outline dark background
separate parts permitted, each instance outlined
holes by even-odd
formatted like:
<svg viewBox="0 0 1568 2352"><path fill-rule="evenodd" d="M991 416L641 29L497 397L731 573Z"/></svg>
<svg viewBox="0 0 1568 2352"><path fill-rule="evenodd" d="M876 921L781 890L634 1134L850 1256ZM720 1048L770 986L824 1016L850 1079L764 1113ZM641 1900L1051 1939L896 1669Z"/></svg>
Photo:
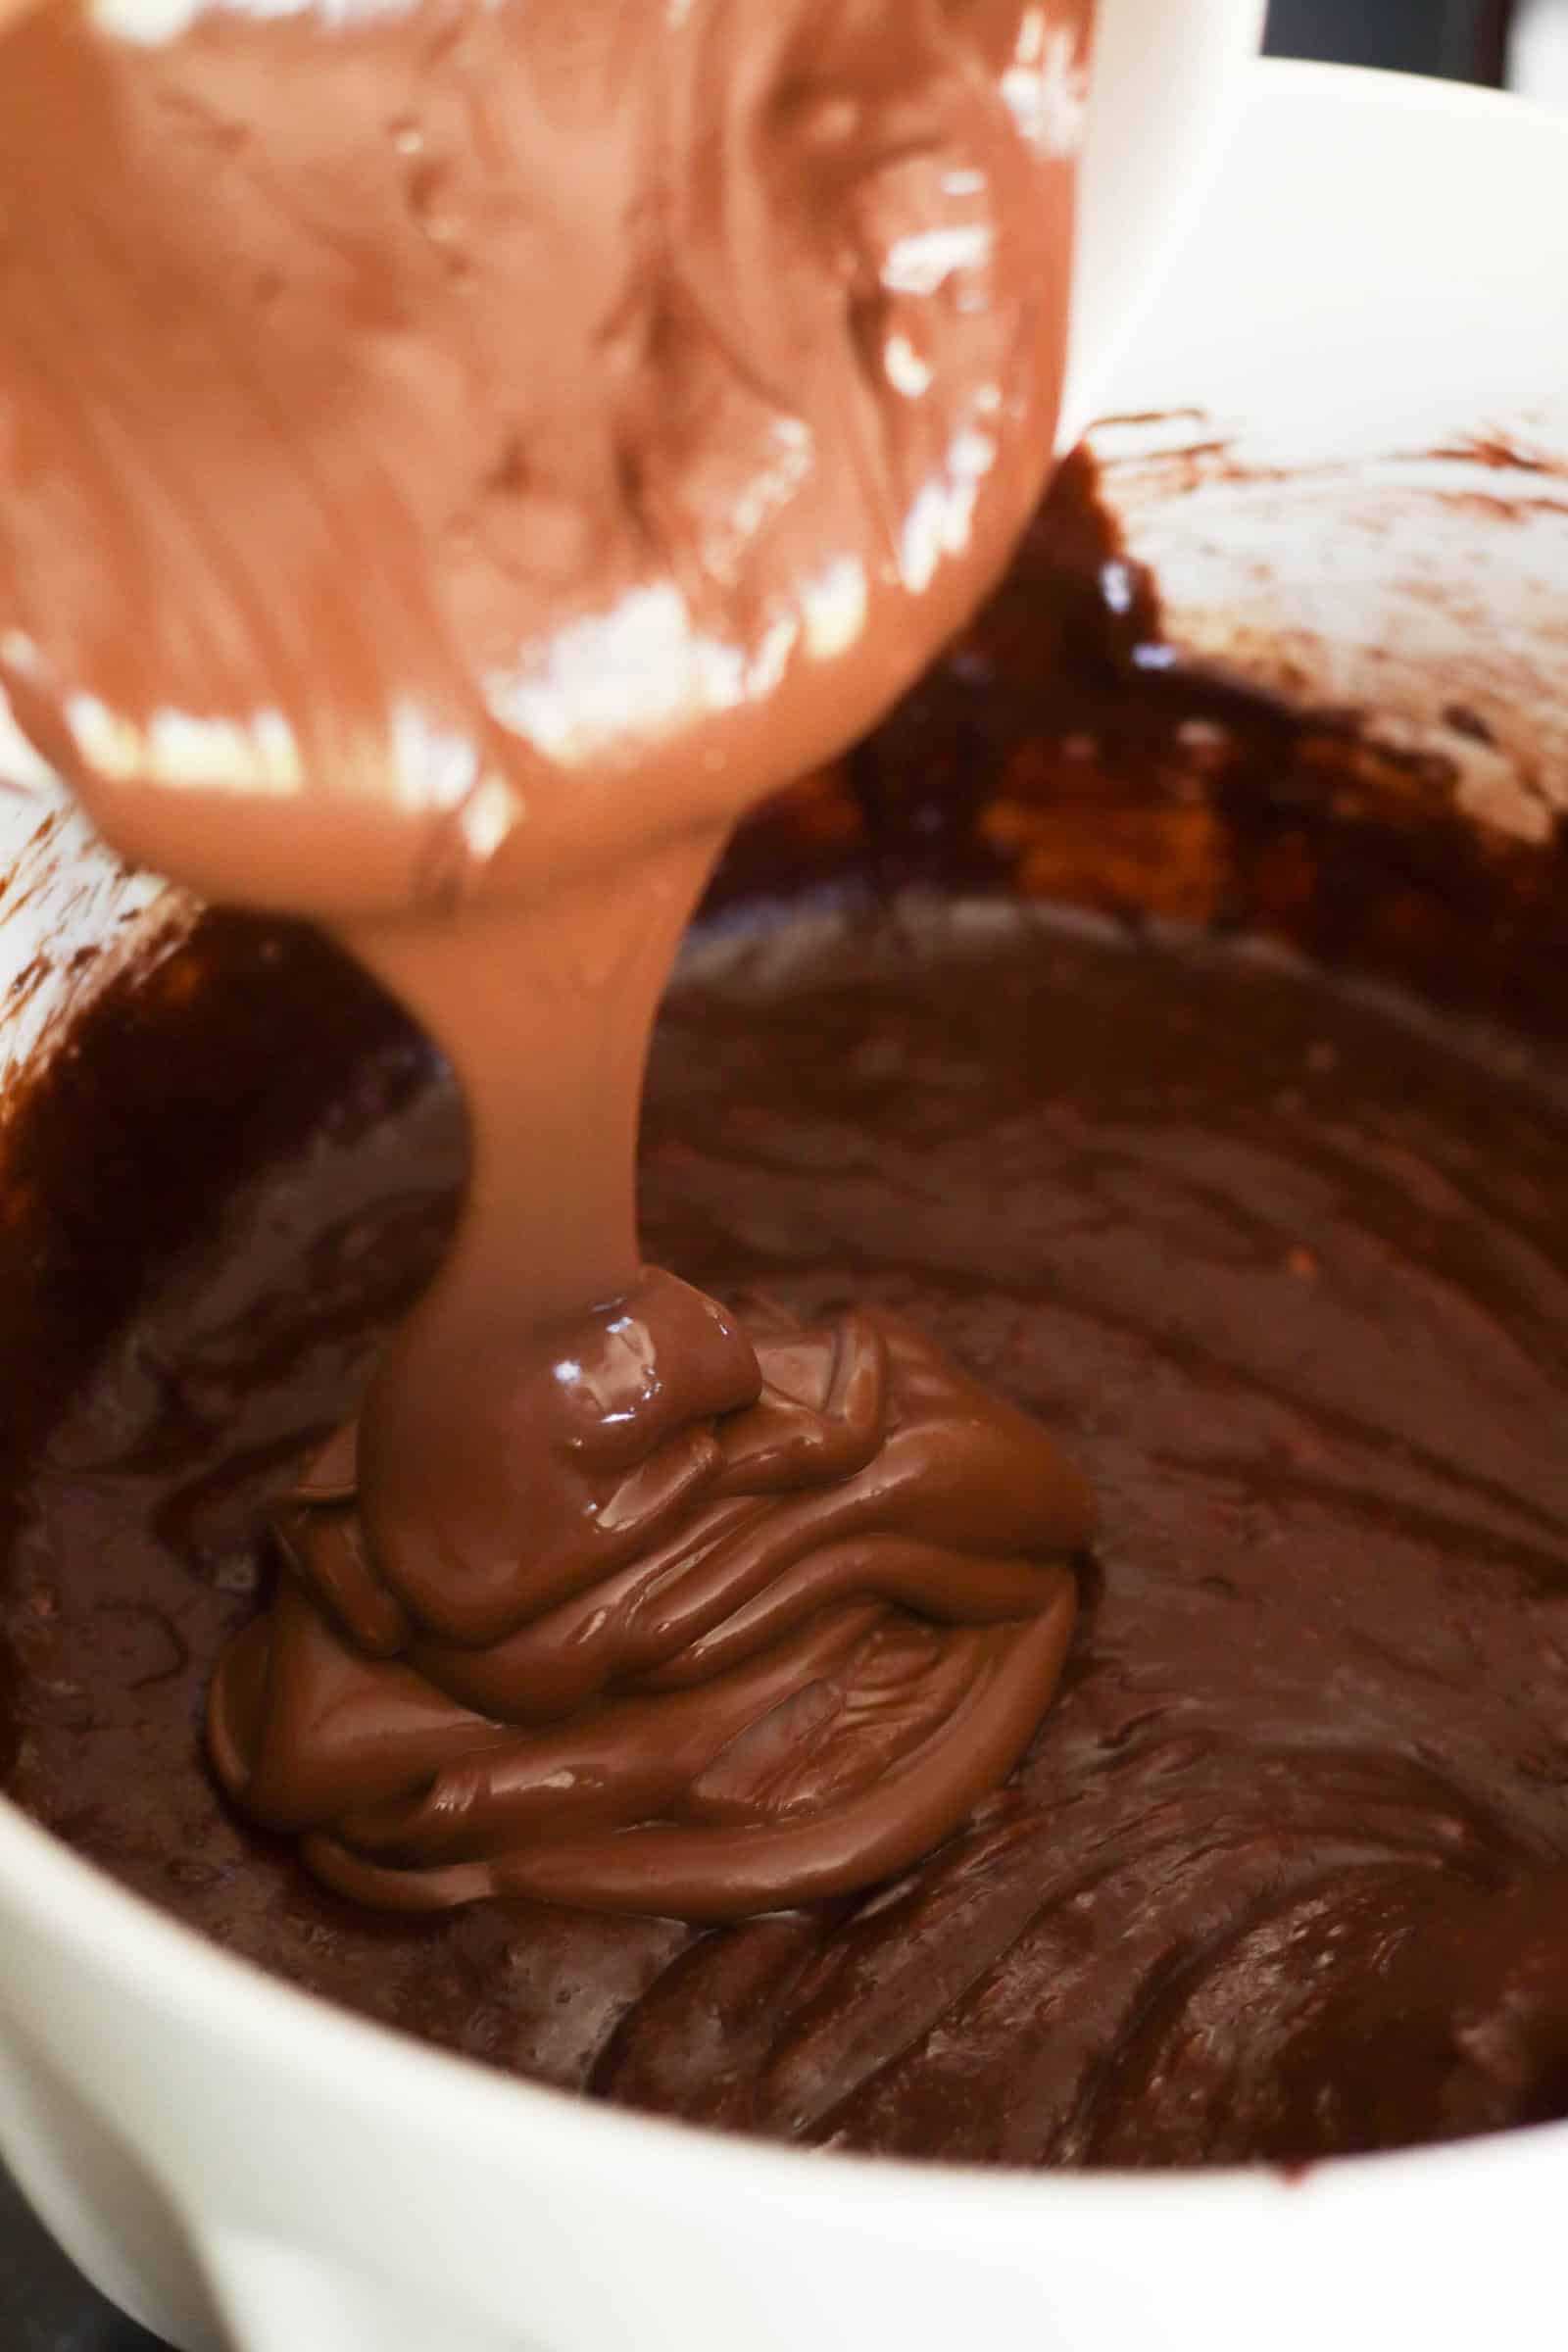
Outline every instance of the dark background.
<svg viewBox="0 0 1568 2352"><path fill-rule="evenodd" d="M1496 82L1502 80L1508 0L1271 0L1267 46L1276 54ZM15 2191L0 2173L0 2352L158 2352L153 2339L117 2316L81 2282L26 2213Z"/></svg>
<svg viewBox="0 0 1568 2352"><path fill-rule="evenodd" d="M1269 11L1267 46L1277 54L1494 82L1502 81L1508 11L1507 0L1273 0Z"/></svg>

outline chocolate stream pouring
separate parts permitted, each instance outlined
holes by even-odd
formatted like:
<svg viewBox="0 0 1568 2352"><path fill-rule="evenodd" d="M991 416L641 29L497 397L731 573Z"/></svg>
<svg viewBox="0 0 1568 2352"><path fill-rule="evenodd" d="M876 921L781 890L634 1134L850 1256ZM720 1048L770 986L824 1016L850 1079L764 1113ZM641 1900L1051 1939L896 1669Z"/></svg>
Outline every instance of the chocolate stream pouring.
<svg viewBox="0 0 1568 2352"><path fill-rule="evenodd" d="M7 31L0 101L0 677L18 720L122 851L210 896L325 920L452 1057L470 1117L470 1192L451 1258L375 1373L359 1422L280 1513L277 1597L221 1661L212 1699L212 1752L230 1791L336 1884L371 1902L428 1907L501 1890L716 1918L863 1886L938 1841L1019 1756L1060 1671L1093 1509L1083 1484L1032 1422L987 1396L898 1319L850 1309L807 1330L760 1302L730 1312L640 1263L633 1184L637 1106L650 1025L678 938L729 825L754 800L840 751L911 679L998 575L1043 486L1061 394L1088 0L692 0L685 8L437 1L370 16L55 5Z"/></svg>

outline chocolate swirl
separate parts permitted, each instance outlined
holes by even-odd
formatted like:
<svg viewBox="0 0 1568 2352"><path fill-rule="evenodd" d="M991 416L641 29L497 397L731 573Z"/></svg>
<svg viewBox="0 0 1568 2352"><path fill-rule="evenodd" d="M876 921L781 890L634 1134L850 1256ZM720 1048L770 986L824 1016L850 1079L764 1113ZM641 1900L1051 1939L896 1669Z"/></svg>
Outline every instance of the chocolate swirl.
<svg viewBox="0 0 1568 2352"><path fill-rule="evenodd" d="M1057 1682L1076 1609L1071 1557L1089 1542L1095 1513L1087 1488L1038 1425L980 1388L897 1315L858 1307L807 1326L765 1302L729 1313L667 1275L648 1270L631 1296L547 1335L514 1392L514 1469L529 1538L504 1575L423 1582L368 1525L356 1492L354 1432L338 1439L275 1517L281 1571L273 1603L223 1655L209 1703L211 1748L225 1787L258 1823L301 1838L305 1861L329 1884L377 1906L425 1910L507 1893L715 1921L858 1889L908 1863L945 1837L1019 1758Z"/></svg>

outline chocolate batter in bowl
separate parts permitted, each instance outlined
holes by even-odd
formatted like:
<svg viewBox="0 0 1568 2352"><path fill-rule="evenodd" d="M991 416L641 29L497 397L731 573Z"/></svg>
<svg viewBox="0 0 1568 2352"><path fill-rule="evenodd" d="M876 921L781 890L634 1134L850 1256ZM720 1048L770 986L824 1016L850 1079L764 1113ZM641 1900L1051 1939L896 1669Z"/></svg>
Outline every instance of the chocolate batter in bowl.
<svg viewBox="0 0 1568 2352"><path fill-rule="evenodd" d="M829 1319L843 1291L918 1317L1006 1392L1063 1416L1100 1485L1107 1529L1075 1657L1034 1761L926 1878L849 1922L787 1915L698 1943L682 1928L624 1936L610 2031L596 2034L565 1947L579 1931L479 1906L444 1937L422 2016L403 1922L379 1931L391 2019L497 2058L484 1972L532 2019L535 2073L655 2108L838 2149L818 2163L526 2091L299 2001L110 1894L7 1818L13 2160L105 2282L192 2344L230 2321L249 2343L951 2342L1307 2342L1331 2323L1452 2341L1529 2308L1547 2280L1558 2136L1551 2130L1385 2166L1140 2186L852 2162L856 2148L1024 2162L1178 2163L1434 2138L1561 2112L1555 2034L1553 1192L1561 897L1555 842L1552 577L1568 570L1551 419L1522 416L1537 371L1359 453L1302 443L1291 473L1249 417L1245 367L1167 373L1168 329L1127 375L1129 421L1096 435L1128 549L1100 544L1070 480L999 602L946 666L848 767L769 811L740 844L672 1006L652 1077L646 1209L664 1260L709 1281L734 1251L799 1315ZM164 909L118 981L98 956L49 1075L14 1088L15 1224L13 1460L49 1426L60 1479L105 1526L116 1476L162 1482L158 1541L207 1562L207 1594L242 1617L246 1514L299 1436L297 1396L215 1481L180 1476L181 1445L255 1380L263 1338L329 1392L368 1279L330 1203L358 1125L379 1137L385 1263L434 1248L442 1147L426 1062L298 938ZM1415 181L1453 128L1446 115L1282 76L1255 102L1249 168L1292 205L1291 155L1385 158L1397 117ZM171 1906L246 1945L241 1879L218 1877L206 1784L154 1773ZM181 1337L104 1278L156 1257L227 1182L216 1287ZM125 1609L101 1647L142 1696L116 1736L128 1767L182 1666L171 1620ZM11 883L85 901L62 960L112 936L118 885L57 832ZM303 1232L327 1204L306 1289L244 1298L240 1231ZM136 1341L66 1416L67 1329L90 1310ZM22 1544L11 1592L34 1606L18 1683L56 1673L48 1556ZM154 1222L73 1289L58 1234L126 1236L137 1191ZM1421 999L1420 1018L1300 975L1285 949ZM1558 171L1511 118L1494 134L1520 202ZM329 1975L349 1936L315 1894L295 1907L296 1941ZM62 1829L91 1852L118 1805L113 1773ZM305 1139L312 1165L269 1197L236 1180ZM253 1082L283 1023L294 1065L286 1102ZM1158 555L1172 668L1132 558ZM798 1058L784 1119L776 1065L758 1076L758 1032ZM20 1019L66 1000L18 957ZM93 1700L54 1690L55 1733L80 1741ZM213 1106L193 1185L192 1073ZM1239 1690L1254 1707L1245 1753L1222 1736ZM1076 2075L1059 2054L1069 2033L1100 2037ZM1358 1544L1381 1582L1357 1593L1345 1558ZM1077 588L1051 584L1077 532ZM1029 1124L1054 1103L1050 1165Z"/></svg>

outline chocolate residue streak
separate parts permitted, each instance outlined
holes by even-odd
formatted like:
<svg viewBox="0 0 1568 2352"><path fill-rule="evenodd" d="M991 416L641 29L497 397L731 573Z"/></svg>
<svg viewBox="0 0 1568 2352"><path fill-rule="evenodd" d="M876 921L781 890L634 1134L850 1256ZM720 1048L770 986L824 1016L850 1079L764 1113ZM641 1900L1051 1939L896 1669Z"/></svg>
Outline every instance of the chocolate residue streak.
<svg viewBox="0 0 1568 2352"><path fill-rule="evenodd" d="M437 1279L381 1356L357 1415L279 1520L282 1586L265 1621L224 1654L212 1696L212 1756L235 1800L364 1901L422 1908L508 1890L709 1919L861 1887L941 1839L1014 1764L1058 1677L1094 1512L1082 1481L1043 1436L896 1319L854 1311L801 1325L771 1304L731 1313L643 1265L634 1188L637 1107L651 1024L680 938L732 822L764 794L841 751L915 675L999 575L1048 472L1062 380L1090 0L915 0L891 24L882 0L700 0L674 11L573 1L496 10L431 0L411 12L197 13L161 41L47 5L8 34L0 85L0 301L7 408L0 461L0 677L22 724L122 852L216 899L319 917L450 1056L470 1125L465 1212Z"/></svg>

